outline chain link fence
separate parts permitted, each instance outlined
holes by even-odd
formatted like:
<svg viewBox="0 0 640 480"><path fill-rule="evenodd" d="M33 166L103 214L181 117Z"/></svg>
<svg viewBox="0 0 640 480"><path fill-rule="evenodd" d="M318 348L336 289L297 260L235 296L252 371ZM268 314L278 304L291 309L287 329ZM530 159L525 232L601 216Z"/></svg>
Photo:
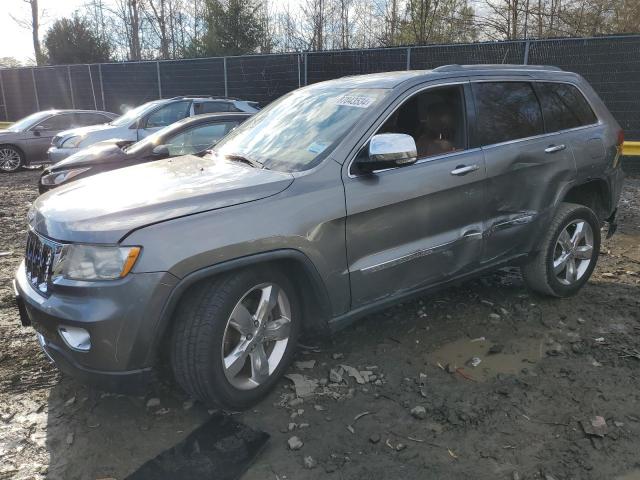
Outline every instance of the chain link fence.
<svg viewBox="0 0 640 480"><path fill-rule="evenodd" d="M628 139L640 139L640 35L589 38L511 41L356 50L316 52L193 59L7 69L0 69L0 119L11 121L46 108L69 108L100 109L121 113L124 109L155 99L186 95L230 96L259 102L263 105L298 87L347 75L414 69L427 69L447 64L539 64L554 65L583 75L600 95L624 129Z"/></svg>

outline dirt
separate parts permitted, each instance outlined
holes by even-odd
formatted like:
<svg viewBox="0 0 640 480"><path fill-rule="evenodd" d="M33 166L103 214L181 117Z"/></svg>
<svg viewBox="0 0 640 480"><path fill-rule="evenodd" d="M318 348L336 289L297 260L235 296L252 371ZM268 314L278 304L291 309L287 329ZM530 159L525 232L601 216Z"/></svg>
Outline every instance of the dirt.
<svg viewBox="0 0 640 480"><path fill-rule="evenodd" d="M575 298L553 301L527 292L516 269L506 270L374 314L331 338L301 347L298 361L314 360L290 371L318 381L318 388L302 401L295 399L292 381L284 378L275 390L254 409L241 413L225 412L249 426L272 436L244 479L425 479L640 479L640 324L638 316L640 276L640 178L628 178L620 208L620 232L603 243L599 264L589 284ZM29 205L35 198L38 172L26 171L0 178L0 479L123 479L149 459L183 439L213 413L193 403L168 382L154 384L146 397L131 397L101 393L60 375L39 350L33 330L19 326L10 280L21 259L26 232L25 219ZM343 375L340 385L327 381L330 368ZM292 451L287 443L295 435L303 445ZM342 366L355 368L362 385ZM605 436L588 435L592 425ZM158 405L147 407L149 398L159 399ZM481 360L475 368L469 362L473 356Z"/></svg>

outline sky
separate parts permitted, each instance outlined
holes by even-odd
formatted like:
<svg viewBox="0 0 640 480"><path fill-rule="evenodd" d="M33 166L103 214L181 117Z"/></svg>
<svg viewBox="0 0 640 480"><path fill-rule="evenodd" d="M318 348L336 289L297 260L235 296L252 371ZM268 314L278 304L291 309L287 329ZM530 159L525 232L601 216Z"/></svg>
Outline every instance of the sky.
<svg viewBox="0 0 640 480"><path fill-rule="evenodd" d="M0 0L0 29L3 33L0 43L0 57L14 57L21 61L33 61L34 55L30 29L21 28L9 15L22 19L30 19L30 6L23 0ZM40 33L41 37L50 25L57 19L70 16L83 5L85 0L39 0L39 8L44 11L44 17L41 21Z"/></svg>

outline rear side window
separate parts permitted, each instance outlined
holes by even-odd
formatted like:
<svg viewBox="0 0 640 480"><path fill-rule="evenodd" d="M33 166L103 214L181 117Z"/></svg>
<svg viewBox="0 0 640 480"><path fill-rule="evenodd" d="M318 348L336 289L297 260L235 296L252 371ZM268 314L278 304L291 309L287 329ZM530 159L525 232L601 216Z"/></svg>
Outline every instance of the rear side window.
<svg viewBox="0 0 640 480"><path fill-rule="evenodd" d="M231 111L229 102L204 102L195 105L196 114L212 113L223 112L227 112Z"/></svg>
<svg viewBox="0 0 640 480"><path fill-rule="evenodd" d="M592 109L580 91L574 85L555 83L539 83L538 86L546 128L547 132L553 132L592 124L596 123L597 119Z"/></svg>
<svg viewBox="0 0 640 480"><path fill-rule="evenodd" d="M65 130L75 126L74 122L75 118L74 114L66 113L54 115L36 125L43 127L47 131L56 131Z"/></svg>
<svg viewBox="0 0 640 480"><path fill-rule="evenodd" d="M149 115L146 121L146 128L152 128L163 127L171 124L188 116L191 103L190 101L177 101L161 107Z"/></svg>
<svg viewBox="0 0 640 480"><path fill-rule="evenodd" d="M80 126L84 126L100 124L106 123L110 121L110 119L102 114L94 113L79 113L75 115L75 120L74 124Z"/></svg>
<svg viewBox="0 0 640 480"><path fill-rule="evenodd" d="M539 135L544 133L543 119L540 106L531 84L526 82L480 82L473 84L473 89L477 112L477 134L475 143L479 146L488 145Z"/></svg>

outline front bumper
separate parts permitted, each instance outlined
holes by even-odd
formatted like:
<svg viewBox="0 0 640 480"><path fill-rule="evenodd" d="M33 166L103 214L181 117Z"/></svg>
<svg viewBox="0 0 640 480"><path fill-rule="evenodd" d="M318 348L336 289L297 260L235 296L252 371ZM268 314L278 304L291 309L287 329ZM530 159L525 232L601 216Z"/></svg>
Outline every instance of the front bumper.
<svg viewBox="0 0 640 480"><path fill-rule="evenodd" d="M66 148L51 146L47 151L47 155L50 163L56 163L66 158L81 150L78 148Z"/></svg>
<svg viewBox="0 0 640 480"><path fill-rule="evenodd" d="M177 281L176 277L166 272L130 274L122 280L95 282L65 281L52 285L50 297L43 297L28 283L23 262L17 272L14 284L18 304L26 317L22 323L30 323L38 333L40 343L47 356L65 373L106 390L128 391L143 389L150 376L157 352L152 351L162 310L170 293ZM62 338L60 327L74 327L84 329L90 333L91 345L89 351L80 351L73 348Z"/></svg>

